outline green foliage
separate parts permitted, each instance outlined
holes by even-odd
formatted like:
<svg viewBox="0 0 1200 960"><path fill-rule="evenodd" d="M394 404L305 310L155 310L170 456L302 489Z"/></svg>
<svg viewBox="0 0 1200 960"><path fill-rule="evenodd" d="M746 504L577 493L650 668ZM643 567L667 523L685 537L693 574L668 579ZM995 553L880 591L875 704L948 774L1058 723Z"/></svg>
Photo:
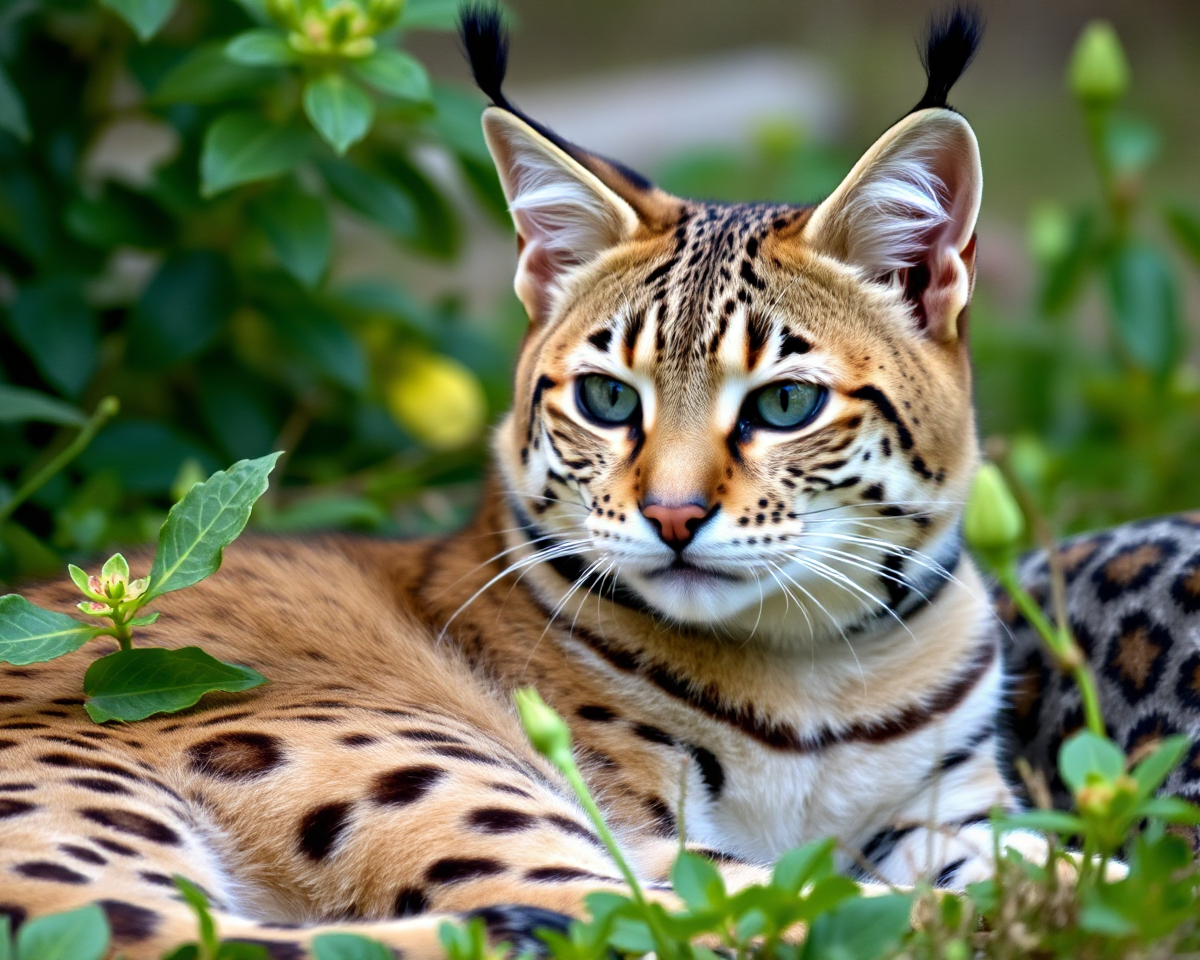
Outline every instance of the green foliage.
<svg viewBox="0 0 1200 960"><path fill-rule="evenodd" d="M160 528L158 546L148 577L131 580L129 564L120 553L111 556L97 577L72 564L67 567L72 581L86 598L77 608L89 617L109 621L107 626L95 627L61 613L45 610L13 593L0 598L0 661L21 664L45 661L70 653L98 636L116 638L120 649L91 663L83 680L87 712L96 723L112 720L135 721L160 712L174 712L193 705L208 691L241 692L267 681L251 668L220 662L196 647L133 649L132 630L155 623L159 613L140 614L144 607L164 594L192 586L219 570L224 549L245 529L255 503L267 489L269 475L280 455L276 453L254 460L245 460L205 480L187 485Z"/></svg>

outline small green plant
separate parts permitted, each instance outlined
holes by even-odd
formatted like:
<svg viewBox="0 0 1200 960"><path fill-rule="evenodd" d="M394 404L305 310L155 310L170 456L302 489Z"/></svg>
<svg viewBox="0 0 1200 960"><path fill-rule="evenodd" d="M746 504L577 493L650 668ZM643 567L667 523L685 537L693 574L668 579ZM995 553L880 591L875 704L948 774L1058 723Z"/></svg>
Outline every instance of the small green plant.
<svg viewBox="0 0 1200 960"><path fill-rule="evenodd" d="M110 929L105 915L99 906L89 905L76 910L39 917L25 923L13 938L8 916L0 915L0 960L100 960L107 955L110 938Z"/></svg>
<svg viewBox="0 0 1200 960"><path fill-rule="evenodd" d="M267 682L251 668L219 661L195 646L175 650L133 646L133 630L154 624L159 614L140 612L164 594L192 586L218 571L225 549L244 529L256 500L267 490L268 476L280 455L276 453L254 460L243 460L191 487L172 508L159 532L158 545L148 576L132 580L127 561L119 552L106 561L98 575L91 575L73 564L68 567L71 578L85 598L77 607L88 617L105 622L101 627L35 605L16 593L0 597L0 661L21 665L50 660L72 652L98 637L115 638L120 649L91 663L84 676L85 708L94 721L138 720L159 712L174 712L194 705L205 693L215 691L240 692Z"/></svg>

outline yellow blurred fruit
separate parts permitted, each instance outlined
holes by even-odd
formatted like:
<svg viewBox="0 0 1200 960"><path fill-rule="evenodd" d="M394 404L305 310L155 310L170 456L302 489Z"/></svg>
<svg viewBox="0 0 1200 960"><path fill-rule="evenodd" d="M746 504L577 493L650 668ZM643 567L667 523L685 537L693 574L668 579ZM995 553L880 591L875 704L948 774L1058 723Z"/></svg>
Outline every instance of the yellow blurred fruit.
<svg viewBox="0 0 1200 960"><path fill-rule="evenodd" d="M397 372L386 386L386 402L391 415L406 430L426 446L442 450L464 446L477 438L485 425L487 410L486 399L481 385L475 375L463 365L447 357L433 354L416 354L405 357Z"/></svg>

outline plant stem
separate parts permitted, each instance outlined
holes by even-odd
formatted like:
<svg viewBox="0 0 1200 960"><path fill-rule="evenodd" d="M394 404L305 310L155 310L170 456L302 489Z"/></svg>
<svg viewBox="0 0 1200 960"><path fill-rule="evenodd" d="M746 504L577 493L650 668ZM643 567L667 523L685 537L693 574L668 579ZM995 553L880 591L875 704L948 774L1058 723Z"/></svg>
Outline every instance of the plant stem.
<svg viewBox="0 0 1200 960"><path fill-rule="evenodd" d="M0 522L5 521L16 509L54 476L63 469L87 447L101 427L119 411L119 402L116 397L110 396L101 400L92 415L69 444L25 482L8 501L0 506Z"/></svg>
<svg viewBox="0 0 1200 960"><path fill-rule="evenodd" d="M1070 672L1080 692L1084 714L1089 730L1101 737L1108 736L1100 707L1095 682L1081 650L1070 633L1069 627L1057 627L1051 624L1039 606L1019 584L1014 565L1010 562L997 568L995 572L999 581L1021 612L1042 637L1060 669Z"/></svg>

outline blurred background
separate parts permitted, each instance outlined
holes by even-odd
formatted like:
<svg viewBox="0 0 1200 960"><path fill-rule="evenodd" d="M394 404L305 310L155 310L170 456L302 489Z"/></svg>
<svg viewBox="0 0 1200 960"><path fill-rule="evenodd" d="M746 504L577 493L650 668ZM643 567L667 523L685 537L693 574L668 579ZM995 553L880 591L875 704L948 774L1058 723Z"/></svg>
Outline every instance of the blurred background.
<svg viewBox="0 0 1200 960"><path fill-rule="evenodd" d="M110 546L152 541L170 503L194 481L239 459L285 450L253 525L280 534L339 528L399 536L450 528L470 514L484 469L487 429L506 407L523 314L511 291L515 246L477 123L482 100L471 90L453 33L455 2L422 0L3 0L0 24L0 580L45 574ZM986 174L972 325L979 426L1060 534L1200 504L1200 6L1190 0L1115 2L983 2L989 29L979 59L950 98L977 130ZM604 4L511 0L511 99L570 139L639 168L673 192L714 199L813 202L833 188L865 148L920 97L924 81L914 47L931 9L917 0L824 3L813 0L612 0Z"/></svg>

